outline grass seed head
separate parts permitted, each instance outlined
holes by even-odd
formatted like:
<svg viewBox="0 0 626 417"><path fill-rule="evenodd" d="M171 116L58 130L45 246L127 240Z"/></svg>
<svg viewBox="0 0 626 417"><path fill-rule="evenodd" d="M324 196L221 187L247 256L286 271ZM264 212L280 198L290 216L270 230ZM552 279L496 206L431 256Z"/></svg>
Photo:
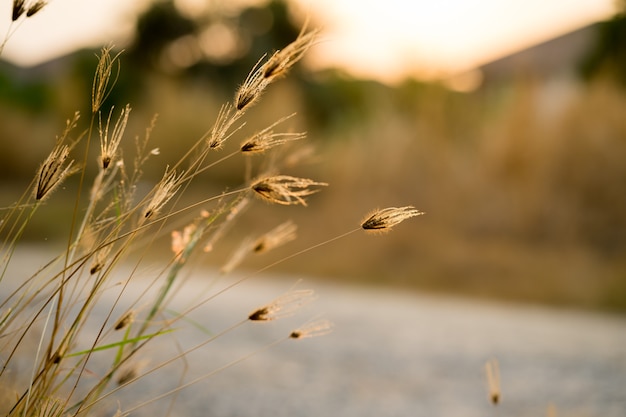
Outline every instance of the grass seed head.
<svg viewBox="0 0 626 417"><path fill-rule="evenodd" d="M365 230L380 231L389 230L394 226L409 218L425 214L411 206L406 206L398 208L393 207L377 210L365 220L361 223L361 227Z"/></svg>
<svg viewBox="0 0 626 417"><path fill-rule="evenodd" d="M299 339L308 338L326 335L332 331L333 325L330 321L323 319L308 323L295 330L290 333L289 337L293 339Z"/></svg>
<svg viewBox="0 0 626 417"><path fill-rule="evenodd" d="M257 195L270 202L283 205L295 205L299 204L306 206L306 202L304 198L319 191L319 190L309 188L316 186L327 186L327 183L318 182L308 179L295 177L284 175L278 175L274 176L262 178L252 183L251 188Z"/></svg>
<svg viewBox="0 0 626 417"><path fill-rule="evenodd" d="M177 175L175 171L169 172L166 170L162 179L158 185L154 193L152 198L143 212L143 217L147 219L159 213L163 207L176 193L180 187L179 181L183 174Z"/></svg>
<svg viewBox="0 0 626 417"><path fill-rule="evenodd" d="M262 131L255 134L246 140L241 146L240 150L244 153L262 153L276 146L281 145L290 141L298 140L303 138L307 135L304 133L275 133L271 131Z"/></svg>
<svg viewBox="0 0 626 417"><path fill-rule="evenodd" d="M26 12L26 9L25 0L13 0L12 11L12 21L16 21L17 20Z"/></svg>
<svg viewBox="0 0 626 417"><path fill-rule="evenodd" d="M235 107L238 112L243 112L257 101L269 84L286 74L293 65L301 59L304 54L314 42L317 36L318 31L313 31L306 33L301 33L296 40L281 50L275 52L264 64L260 64L264 57L256 64L237 91L235 96L234 103Z"/></svg>
<svg viewBox="0 0 626 417"><path fill-rule="evenodd" d="M277 78L284 76L295 63L299 61L316 40L318 33L317 31L313 31L306 33L302 32L296 40L281 50L275 52L261 68L262 72L263 78L271 82Z"/></svg>
<svg viewBox="0 0 626 417"><path fill-rule="evenodd" d="M110 93L112 88L111 79L115 66L118 65L113 83L114 84L119 74L119 63L118 59L121 53L120 52L113 56L110 54L113 48L111 45L101 49L101 54L98 58L98 62L92 88L92 107L91 109L94 114L99 110L103 103Z"/></svg>
<svg viewBox="0 0 626 417"><path fill-rule="evenodd" d="M241 146L240 149L242 153L262 153L276 146L281 145L287 142L302 139L306 137L306 133L274 133L273 129L274 127L295 115L295 113L280 119L271 125L253 135L244 141Z"/></svg>
<svg viewBox="0 0 626 417"><path fill-rule="evenodd" d="M105 247L98 250L90 267L90 274L93 275L101 271L107 263L108 257L111 251L112 247L111 245Z"/></svg>
<svg viewBox="0 0 626 417"><path fill-rule="evenodd" d="M234 103L236 110L241 113L254 104L261 96L265 89L269 85L269 81L262 75L261 67L257 64L252 70L238 89L235 96Z"/></svg>
<svg viewBox="0 0 626 417"><path fill-rule="evenodd" d="M29 7L26 13L26 17L31 17L38 13L40 11L47 5L47 1L43 0L38 0Z"/></svg>
<svg viewBox="0 0 626 417"><path fill-rule="evenodd" d="M102 169L107 169L117 156L120 143L125 131L131 109L128 103L121 112L119 117L116 122L110 135L109 136L109 131L112 109L105 126L103 127L100 121L99 131L101 152L100 159Z"/></svg>
<svg viewBox="0 0 626 417"><path fill-rule="evenodd" d="M119 369L118 374L116 379L116 383L120 386L130 382L139 377L142 371L148 364L148 360L144 359L136 362L129 363Z"/></svg>
<svg viewBox="0 0 626 417"><path fill-rule="evenodd" d="M73 172L72 166L74 160L66 162L69 156L70 148L66 145L59 145L54 148L41 166L38 173L35 191L35 196L36 200L42 200L48 196L63 180Z"/></svg>
<svg viewBox="0 0 626 417"><path fill-rule="evenodd" d="M296 238L297 225L290 221L286 221L263 235L255 241L251 249L256 253L261 253L266 252L292 241Z"/></svg>
<svg viewBox="0 0 626 417"><path fill-rule="evenodd" d="M271 321L279 318L291 316L300 308L314 300L316 296L313 290L293 290L280 296L268 304L252 312L247 318L251 321Z"/></svg>
<svg viewBox="0 0 626 417"><path fill-rule="evenodd" d="M114 330L120 330L125 328L133 322L135 317L135 313L133 310L129 310L131 311L128 311L124 314L115 322L114 326Z"/></svg>
<svg viewBox="0 0 626 417"><path fill-rule="evenodd" d="M229 136L228 131L237 119L237 113L233 114L233 108L229 103L221 107L216 120L210 133L207 139L207 144L210 149L217 149L221 148L223 144Z"/></svg>

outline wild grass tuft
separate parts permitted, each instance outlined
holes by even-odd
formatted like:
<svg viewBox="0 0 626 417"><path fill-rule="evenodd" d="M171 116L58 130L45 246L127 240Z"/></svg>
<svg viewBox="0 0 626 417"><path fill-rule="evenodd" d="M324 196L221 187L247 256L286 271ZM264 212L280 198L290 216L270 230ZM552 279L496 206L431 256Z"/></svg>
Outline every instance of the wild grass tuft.
<svg viewBox="0 0 626 417"><path fill-rule="evenodd" d="M233 102L224 104L213 123L179 160L165 163L161 180L147 187L143 169L161 154L149 145L154 119L148 126L143 137L135 136L134 155L122 153L122 144L127 140L131 106L103 108L118 78L122 54L110 46L103 48L96 62L89 117L81 118L78 113L69 119L24 196L6 211L0 223L2 283L0 309L1 399L0 412L8 416L67 416L99 415L115 408L117 415L124 415L166 397L176 398L177 392L250 357L258 350L225 365L215 364L215 370L137 404L117 404L115 393L175 361L185 362L186 355L245 323L271 321L294 314L316 297L311 290L292 290L248 314L243 313L233 326L211 334L204 342L189 348L181 347L176 355L149 368L141 353L185 323L190 313L236 285L286 260L358 231L360 227L296 252L215 291L203 293L183 311L174 312L169 308L178 288L186 282L181 272L197 257L211 253L244 213L254 216L255 195L268 202L288 206L307 206L307 199L328 183L286 174L271 174L291 165L281 165L273 151L289 142L304 139L305 135L277 129L293 115L283 117L244 140L239 150L222 157L216 151L240 131L247 110L259 102L269 85L287 74L316 40L317 31L302 31L294 42L258 62L236 92ZM46 204L62 186L73 192L74 208L68 212L67 240L61 251L39 269L10 277L6 276L24 232L34 215L49 216ZM239 156L247 163L243 182L240 187L194 199L186 194L189 186L222 161ZM259 237L249 237L225 263L220 273L232 272L247 256L264 253L295 240L297 224L286 220ZM379 210L362 224L362 229L388 229L408 218L423 214L410 206ZM332 326L327 319L309 322L260 350L290 339L302 339L326 334ZM171 252L149 277L141 276L142 266L164 237L171 237ZM47 2L13 1L12 21L35 15ZM248 154L270 155L262 169L249 163ZM99 141L99 154L94 158L90 144ZM78 181L68 182L69 175L80 173ZM128 289L139 284L139 292ZM89 168L95 158L96 170Z"/></svg>

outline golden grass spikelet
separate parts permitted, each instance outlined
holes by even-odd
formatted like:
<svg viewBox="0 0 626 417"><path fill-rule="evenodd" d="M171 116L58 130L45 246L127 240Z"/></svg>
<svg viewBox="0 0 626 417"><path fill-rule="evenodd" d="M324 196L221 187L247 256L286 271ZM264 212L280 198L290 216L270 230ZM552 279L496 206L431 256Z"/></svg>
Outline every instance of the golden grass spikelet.
<svg viewBox="0 0 626 417"><path fill-rule="evenodd" d="M299 328L294 330L290 333L289 337L293 339L299 339L308 338L326 335L332 331L333 325L330 321L325 319L321 319L307 323Z"/></svg>
<svg viewBox="0 0 626 417"><path fill-rule="evenodd" d="M90 274L93 275L99 272L103 269L104 265L104 263L97 261L93 263L90 268Z"/></svg>
<svg viewBox="0 0 626 417"><path fill-rule="evenodd" d="M268 304L252 312L247 318L251 321L271 321L276 319L290 316L305 305L315 300L316 296L313 290L292 290L278 297Z"/></svg>
<svg viewBox="0 0 626 417"><path fill-rule="evenodd" d="M234 100L234 104L237 111L242 112L258 100L265 89L271 81L263 76L262 66L259 65L262 58L253 68L237 91Z"/></svg>
<svg viewBox="0 0 626 417"><path fill-rule="evenodd" d="M38 0L29 7L26 13L26 17L31 17L38 13L40 11L47 5L47 1L43 0Z"/></svg>
<svg viewBox="0 0 626 417"><path fill-rule="evenodd" d="M285 205L295 205L299 204L306 206L306 200L303 198L320 191L309 187L318 186L327 186L327 183L317 182L310 179L294 177L286 175L277 175L274 176L262 178L252 183L250 188L258 195L270 202Z"/></svg>
<svg viewBox="0 0 626 417"><path fill-rule="evenodd" d="M269 251L296 239L297 225L291 221L288 221L281 224L263 235L254 242L252 249L255 253L261 253Z"/></svg>
<svg viewBox="0 0 626 417"><path fill-rule="evenodd" d="M118 59L122 52L119 52L112 57L111 53L113 46L110 45L101 49L101 56L98 56L98 62L92 87L92 112L95 113L99 110L103 103L110 93L112 89L112 85L110 87L111 77L115 63L117 63L116 77L113 83L114 84L118 77L120 68Z"/></svg>
<svg viewBox="0 0 626 417"><path fill-rule="evenodd" d="M146 358L137 362L129 363L123 366L119 369L118 374L116 378L116 383L119 385L123 385L137 378L145 367L147 366L149 362Z"/></svg>
<svg viewBox="0 0 626 417"><path fill-rule="evenodd" d="M225 274L232 272L246 257L252 253L260 254L272 250L295 239L297 227L293 222L287 221L266 233L255 240L248 238L243 241L224 265L220 268L220 273Z"/></svg>
<svg viewBox="0 0 626 417"><path fill-rule="evenodd" d="M109 115L107 121L103 128L102 123L100 120L99 127L100 145L101 151L100 160L102 169L107 169L118 153L118 148L125 131L131 109L128 103L122 110L119 117L116 122L110 135L109 134L109 130L113 107Z"/></svg>
<svg viewBox="0 0 626 417"><path fill-rule="evenodd" d="M263 77L271 81L286 74L293 65L300 60L305 53L313 45L319 32L314 30L307 33L301 32L297 39L283 49L276 51L262 67Z"/></svg>
<svg viewBox="0 0 626 417"><path fill-rule="evenodd" d="M135 312L132 310L125 312L115 323L114 326L114 330L118 331L125 328L133 322L135 318Z"/></svg>
<svg viewBox="0 0 626 417"><path fill-rule="evenodd" d="M207 144L210 149L217 149L221 147L226 139L228 131L236 119L232 115L232 107L229 103L221 107L214 125L208 138Z"/></svg>
<svg viewBox="0 0 626 417"><path fill-rule="evenodd" d="M241 152L246 153L262 153L276 146L281 145L287 142L302 139L306 137L306 133L303 132L299 133L274 133L273 128L280 123L293 116L293 114L279 120L270 126L254 134L243 142L240 148Z"/></svg>
<svg viewBox="0 0 626 417"><path fill-rule="evenodd" d="M237 91L234 102L235 107L239 112L243 112L258 100L268 85L272 82L286 74L293 65L301 59L304 54L314 42L318 33L317 31L312 31L307 33L301 32L296 40L281 50L275 52L264 64L260 65L264 57L258 61Z"/></svg>
<svg viewBox="0 0 626 417"><path fill-rule="evenodd" d="M166 170L162 179L159 183L152 198L143 212L143 218L149 218L159 213L163 207L176 193L180 187L180 183L179 181L183 174L177 175L175 171L169 172Z"/></svg>
<svg viewBox="0 0 626 417"><path fill-rule="evenodd" d="M498 405L501 399L500 377L499 364L496 359L491 359L485 363L485 368L489 398L490 402L494 405Z"/></svg>
<svg viewBox="0 0 626 417"><path fill-rule="evenodd" d="M393 207L377 210L365 220L361 223L361 227L365 230L369 230L380 231L387 230L407 219L424 214L424 213L416 209L412 205L398 208Z"/></svg>
<svg viewBox="0 0 626 417"><path fill-rule="evenodd" d="M73 160L66 163L69 156L70 150L69 146L58 144L51 152L41 166L38 173L35 194L36 200L42 200L50 194L66 177L72 173Z"/></svg>
<svg viewBox="0 0 626 417"><path fill-rule="evenodd" d="M26 12L26 9L25 0L13 0L12 11L12 21L16 21L17 20Z"/></svg>
<svg viewBox="0 0 626 417"><path fill-rule="evenodd" d="M107 262L108 258L113 246L109 245L98 250L95 254L94 259L90 267L90 274L93 275L97 273L103 269Z"/></svg>

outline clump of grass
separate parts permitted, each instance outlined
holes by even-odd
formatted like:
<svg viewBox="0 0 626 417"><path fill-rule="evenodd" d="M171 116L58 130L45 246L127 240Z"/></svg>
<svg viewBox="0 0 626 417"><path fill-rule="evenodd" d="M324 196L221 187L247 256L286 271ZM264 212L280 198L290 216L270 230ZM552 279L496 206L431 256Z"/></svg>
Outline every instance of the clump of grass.
<svg viewBox="0 0 626 417"><path fill-rule="evenodd" d="M282 117L243 142L239 150L212 160L213 154L240 130L238 123L274 81L284 76L316 40L317 31L302 31L294 43L258 62L236 93L232 103L224 104L215 121L181 159L165 166L162 178L145 193L139 192L144 166L160 153L148 143L154 122L146 129L145 137L135 139L136 154L131 165L119 146L129 135L126 131L132 107L126 103L115 120L114 108L102 109L120 70L121 55L108 46L99 54L91 93L92 103L87 125L80 131L78 112L70 119L23 197L7 210L0 224L2 262L0 280L1 285L23 234L39 207L43 208L72 173L79 175L67 241L62 252L11 290L3 289L3 300L0 304L0 352L4 360L0 369L0 386L9 393L7 401L0 405L0 411L9 416L34 416L87 415L100 412L117 391L136 382L245 323L272 321L294 313L315 298L311 290L294 290L253 311L232 326L148 369L133 362L146 346L172 332L193 311L247 279L279 263L361 230L387 230L406 219L422 214L411 206L378 210L357 228L275 261L221 289L205 295L181 313L171 313L167 308L181 280L181 272L199 251L211 252L233 225L254 203L254 194L270 204L307 206L307 199L328 183L279 173L285 167L273 158L257 173L249 164L241 187L183 203L182 196L193 181L227 158L267 153L291 141L304 139L305 133L275 132L276 127L292 116ZM256 239L246 240L221 271L231 272L248 255L270 251L295 239L297 226L287 220ZM172 254L165 260L155 280L144 279L136 272L158 240L170 234ZM121 416L157 400L173 395L188 386L244 360L257 351L183 384L139 404L121 404L118 411ZM326 319L307 323L261 350L286 340L307 338L326 334L332 326ZM37 13L46 3L40 1L30 4L15 0L12 20ZM145 286L130 306L123 306L121 300L131 282ZM90 143L98 139L97 173L90 179L86 168L92 159ZM14 380L14 368L21 357L30 357L29 370ZM132 273L119 282L118 266L132 265ZM105 291L116 291L113 304L103 301ZM74 155L80 141L86 142L84 155ZM95 377L90 370L96 363L99 368L108 363ZM106 311L104 319L94 313L97 309Z"/></svg>

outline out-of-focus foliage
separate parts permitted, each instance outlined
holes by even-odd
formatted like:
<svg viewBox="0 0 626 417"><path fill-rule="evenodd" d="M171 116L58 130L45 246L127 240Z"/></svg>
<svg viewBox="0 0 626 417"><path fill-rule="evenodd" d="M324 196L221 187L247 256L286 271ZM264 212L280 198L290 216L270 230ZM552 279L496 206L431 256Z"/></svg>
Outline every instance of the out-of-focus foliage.
<svg viewBox="0 0 626 417"><path fill-rule="evenodd" d="M612 77L619 82L622 86L626 86L626 1L620 0L619 3L620 12L615 15L612 19L598 23L597 38L593 47L586 58L581 64L581 72L585 78L589 79L599 76L608 76Z"/></svg>
<svg viewBox="0 0 626 417"><path fill-rule="evenodd" d="M126 49L126 59L140 72L156 72L179 76L194 77L206 80L220 79L220 87L227 91L232 91L262 56L282 47L295 39L299 30L289 16L288 5L284 0L272 0L265 5L242 8L235 13L229 12L221 12L217 6L207 8L207 12L192 16L184 16L172 0L162 0L156 2L138 18L134 39Z"/></svg>

